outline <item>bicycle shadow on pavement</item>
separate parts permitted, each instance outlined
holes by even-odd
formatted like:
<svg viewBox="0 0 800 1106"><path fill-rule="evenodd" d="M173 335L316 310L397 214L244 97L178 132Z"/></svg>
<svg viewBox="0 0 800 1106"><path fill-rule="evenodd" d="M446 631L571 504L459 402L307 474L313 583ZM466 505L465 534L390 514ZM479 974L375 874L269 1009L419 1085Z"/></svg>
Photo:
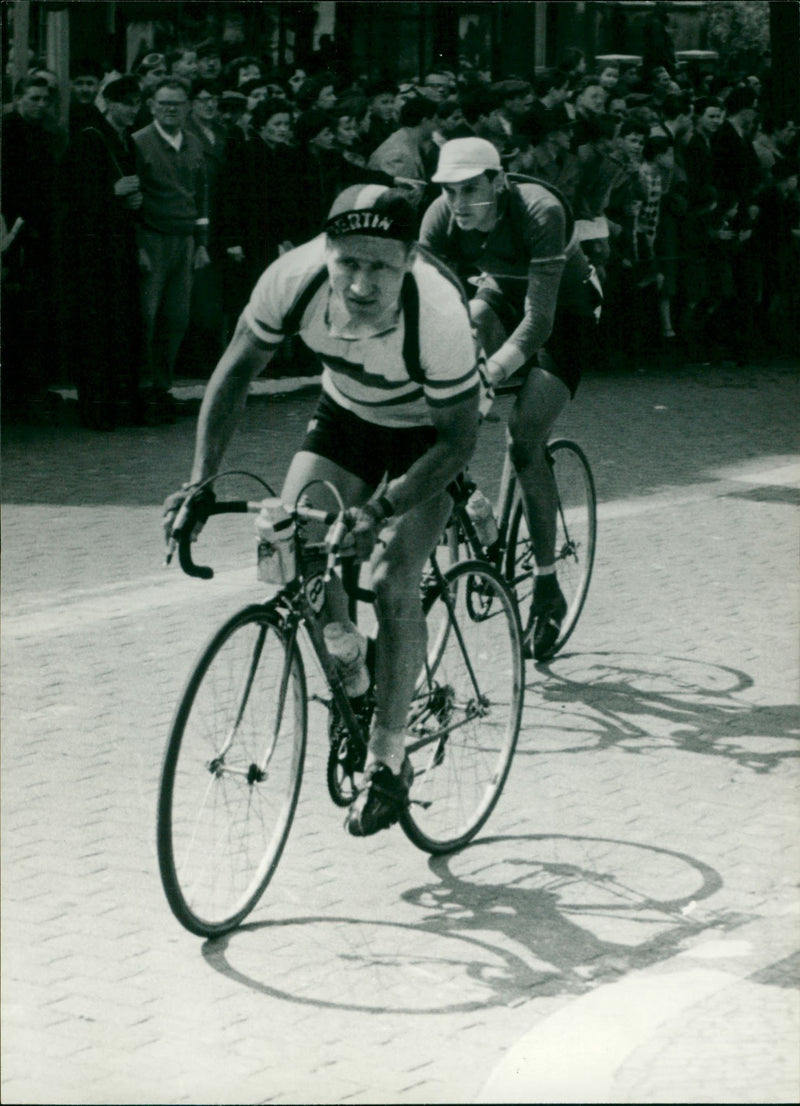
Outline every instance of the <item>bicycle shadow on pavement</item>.
<svg viewBox="0 0 800 1106"><path fill-rule="evenodd" d="M530 756L556 752L591 752L616 747L637 756L667 747L707 756L723 757L757 773L770 773L788 759L800 756L800 714L796 704L759 705L740 697L755 684L747 674L734 668L685 658L647 654L606 653L562 654L549 663L535 666L539 677L528 678L522 735L516 756ZM535 717L535 726L547 739L529 745L524 740L526 723Z"/></svg>
<svg viewBox="0 0 800 1106"><path fill-rule="evenodd" d="M419 915L415 921L391 921L323 914L248 924L224 938L204 943L203 955L210 968L266 998L345 1011L410 1015L440 1015L519 1005L534 998L581 994L606 981L672 957L689 938L711 927L727 929L742 924L742 916L701 908L700 904L723 886L719 874L703 862L682 853L626 841L563 835L511 835L481 838L457 854L429 858L430 881L402 892L398 917L408 918L408 907Z"/></svg>

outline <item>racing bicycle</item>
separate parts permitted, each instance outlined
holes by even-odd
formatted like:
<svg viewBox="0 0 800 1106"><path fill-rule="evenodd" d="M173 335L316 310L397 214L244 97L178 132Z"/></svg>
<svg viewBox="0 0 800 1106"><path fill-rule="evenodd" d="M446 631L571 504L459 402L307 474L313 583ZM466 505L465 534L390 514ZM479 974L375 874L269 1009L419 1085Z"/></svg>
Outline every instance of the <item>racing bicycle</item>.
<svg viewBox="0 0 800 1106"><path fill-rule="evenodd" d="M326 485L337 498L338 510L327 511L306 505L306 495L284 508L293 525L293 552L273 576L272 594L232 615L213 634L194 664L174 714L164 755L158 801L157 840L160 874L168 902L178 921L194 934L215 938L235 928L255 907L276 871L295 815L303 774L308 728L308 695L302 639L320 667L329 698L327 785L333 802L346 807L359 792L367 750L369 710L355 710L326 646L320 617L331 572L349 560L346 513L335 489ZM524 690L524 675L519 614L513 592L500 572L486 560L472 558L441 569L434 551L421 595L428 645L407 721L406 754L414 768L409 800L398 821L413 844L434 855L465 847L489 819L507 779L519 734ZM209 580L214 570L193 562L192 535L211 515L260 511L277 501L268 485L265 500L216 502L209 480L185 501L173 526L181 566L187 574ZM310 540L314 529L325 534L321 541ZM372 685L365 701L375 700Z"/></svg>

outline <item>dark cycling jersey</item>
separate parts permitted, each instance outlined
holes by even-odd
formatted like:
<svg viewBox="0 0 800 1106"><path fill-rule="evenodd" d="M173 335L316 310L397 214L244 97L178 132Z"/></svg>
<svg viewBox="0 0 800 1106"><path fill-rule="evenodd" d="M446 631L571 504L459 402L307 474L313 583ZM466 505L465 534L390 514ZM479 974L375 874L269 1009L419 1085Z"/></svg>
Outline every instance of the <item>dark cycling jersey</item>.
<svg viewBox="0 0 800 1106"><path fill-rule="evenodd" d="M556 309L591 318L601 298L599 286L592 282L593 271L573 234L567 241L572 219L563 202L544 184L529 182L510 182L499 196L498 220L490 232L459 229L445 196L439 197L424 214L419 242L452 267L465 284L474 276L482 277L477 297L486 299L505 323L509 316L517 324L502 347L492 358L510 375L542 348L550 337ZM501 299L509 306L509 311L497 310Z"/></svg>

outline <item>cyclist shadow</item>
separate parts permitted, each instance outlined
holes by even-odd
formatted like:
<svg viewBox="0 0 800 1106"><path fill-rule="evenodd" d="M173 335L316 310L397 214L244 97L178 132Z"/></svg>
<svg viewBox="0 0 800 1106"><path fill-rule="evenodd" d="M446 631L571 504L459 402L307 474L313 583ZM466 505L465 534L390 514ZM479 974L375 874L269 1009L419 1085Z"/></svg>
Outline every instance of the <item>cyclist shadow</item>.
<svg viewBox="0 0 800 1106"><path fill-rule="evenodd" d="M789 758L800 756L800 718L795 704L758 705L747 701L740 695L755 685L751 677L737 669L679 657L616 653L563 654L547 664L536 665L540 678L527 681L526 710L535 714L538 729L553 734L553 728L542 726L542 712L552 708L556 729L564 733L564 742L557 745L560 752L591 752L615 746L636 756L664 746L701 755L723 757L757 773L769 773ZM551 745L526 746L523 735L516 756L554 752ZM574 708L565 713L565 704Z"/></svg>
<svg viewBox="0 0 800 1106"><path fill-rule="evenodd" d="M478 839L459 853L428 860L432 879L401 894L403 922L324 914L250 924L202 948L208 966L236 982L269 998L322 1008L415 1015L454 1013L519 1004L534 998L583 993L611 979L672 957L687 939L708 928L727 929L744 922L743 916L705 909L702 905L723 883L716 870L685 854L626 841L564 835L509 835ZM249 935L259 936L251 952ZM418 915L409 921L408 906Z"/></svg>
<svg viewBox="0 0 800 1106"><path fill-rule="evenodd" d="M402 894L405 901L431 910L419 925L439 932L492 934L492 944L517 946L526 965L525 975L494 980L503 1005L518 999L582 993L630 971L642 969L673 956L688 938L710 927L726 929L742 924L743 915L706 910L697 905L720 890L723 880L713 868L683 853L618 840L564 835L523 835L480 838L459 854L431 859L429 866L438 880ZM672 889L671 897L661 898L666 888Z"/></svg>

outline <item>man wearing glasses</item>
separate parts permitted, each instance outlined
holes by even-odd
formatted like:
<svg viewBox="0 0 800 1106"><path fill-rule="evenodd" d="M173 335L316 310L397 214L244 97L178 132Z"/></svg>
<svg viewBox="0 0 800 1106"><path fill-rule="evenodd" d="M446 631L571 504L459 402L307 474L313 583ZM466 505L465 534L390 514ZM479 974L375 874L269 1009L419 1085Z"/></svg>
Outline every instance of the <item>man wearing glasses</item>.
<svg viewBox="0 0 800 1106"><path fill-rule="evenodd" d="M190 91L184 80L169 76L156 84L150 104L154 122L134 134L137 168L142 194L141 222L137 234L145 344L146 372L150 380L145 413L149 421L174 421L175 408L170 392L177 355L189 321L193 270L208 266L208 184L203 149L197 137L185 130Z"/></svg>

